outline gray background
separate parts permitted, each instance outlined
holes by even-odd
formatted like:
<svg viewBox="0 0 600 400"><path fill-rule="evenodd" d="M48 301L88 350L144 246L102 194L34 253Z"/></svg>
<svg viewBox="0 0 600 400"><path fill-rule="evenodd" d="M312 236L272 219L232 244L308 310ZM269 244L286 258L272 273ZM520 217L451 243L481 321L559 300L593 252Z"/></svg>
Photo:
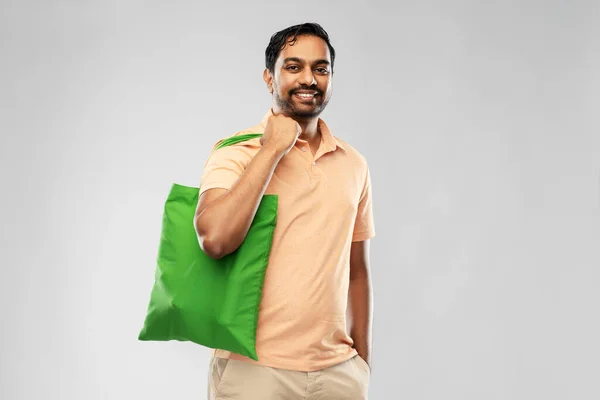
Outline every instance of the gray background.
<svg viewBox="0 0 600 400"><path fill-rule="evenodd" d="M264 50L272 33L296 22L318 21L327 29L338 52L332 102L323 115L335 134L347 140L367 157L372 171L377 235L371 245L375 308L372 399L524 399L600 399L598 282L600 262L599 188L600 184L600 9L598 1L405 1L381 3L353 2L269 2L99 1L14 1L2 1L0 22L1 246L0 304L2 308L0 399L204 399L209 351L193 344L137 342L153 281L163 202L172 182L197 185L210 147L219 139L260 122L271 101L262 79Z"/></svg>

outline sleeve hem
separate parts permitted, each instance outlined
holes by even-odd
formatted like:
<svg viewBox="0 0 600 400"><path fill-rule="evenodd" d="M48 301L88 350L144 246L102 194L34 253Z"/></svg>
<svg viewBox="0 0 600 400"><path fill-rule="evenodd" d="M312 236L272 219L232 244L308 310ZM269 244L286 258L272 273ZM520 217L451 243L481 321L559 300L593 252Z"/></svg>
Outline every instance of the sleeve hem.
<svg viewBox="0 0 600 400"><path fill-rule="evenodd" d="M224 182L218 182L214 181L216 182L201 183L199 194L200 195L204 192L210 189L214 189L216 188L229 190L231 188L232 184L228 184Z"/></svg>
<svg viewBox="0 0 600 400"><path fill-rule="evenodd" d="M372 238L375 237L375 231L376 230L373 229L364 231L356 232L355 232L352 237L352 242L358 242L367 240Z"/></svg>

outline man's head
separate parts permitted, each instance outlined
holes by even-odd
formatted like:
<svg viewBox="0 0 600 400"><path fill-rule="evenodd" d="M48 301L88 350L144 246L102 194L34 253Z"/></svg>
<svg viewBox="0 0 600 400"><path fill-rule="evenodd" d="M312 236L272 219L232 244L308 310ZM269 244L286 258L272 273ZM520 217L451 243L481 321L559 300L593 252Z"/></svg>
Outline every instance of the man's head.
<svg viewBox="0 0 600 400"><path fill-rule="evenodd" d="M335 51L330 43L328 34L321 26L315 23L305 23L298 25L292 26L274 34L265 52L266 67L264 73L264 79L269 90L273 94L274 106L274 111L278 111L297 120L307 120L317 117L325 108L330 99L332 91L332 79L335 56Z"/></svg>

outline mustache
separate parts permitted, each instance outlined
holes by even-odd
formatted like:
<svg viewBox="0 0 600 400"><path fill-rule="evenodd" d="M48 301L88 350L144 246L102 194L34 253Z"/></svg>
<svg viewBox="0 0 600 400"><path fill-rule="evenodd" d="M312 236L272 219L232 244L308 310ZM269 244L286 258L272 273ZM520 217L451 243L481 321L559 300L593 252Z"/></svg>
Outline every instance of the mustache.
<svg viewBox="0 0 600 400"><path fill-rule="evenodd" d="M291 95L298 91L303 90L315 91L316 93L320 95L322 94L320 90L317 89L317 87L308 87L304 86L302 87L296 88L289 91L290 96Z"/></svg>

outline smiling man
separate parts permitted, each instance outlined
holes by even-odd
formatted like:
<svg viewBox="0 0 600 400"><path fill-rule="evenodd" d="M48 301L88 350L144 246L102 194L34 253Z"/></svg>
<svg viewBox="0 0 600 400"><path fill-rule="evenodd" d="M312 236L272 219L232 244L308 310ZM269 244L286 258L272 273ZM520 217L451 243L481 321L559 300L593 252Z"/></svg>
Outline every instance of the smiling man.
<svg viewBox="0 0 600 400"><path fill-rule="evenodd" d="M347 143L332 134L320 116L331 98L335 52L324 29L319 24L307 23L287 28L273 35L265 52L266 66L263 77L274 101L261 123L236 134L263 133L262 137L214 150L205 166L196 216L194 221L202 248L211 257L220 258L236 250L244 240L263 194L277 194L279 198L277 223L264 284L257 331L257 350L259 361L216 348L210 365L208 399L274 400L289 399L366 399L370 375L372 297L369 270L369 240L375 235L369 169L364 157Z"/></svg>

